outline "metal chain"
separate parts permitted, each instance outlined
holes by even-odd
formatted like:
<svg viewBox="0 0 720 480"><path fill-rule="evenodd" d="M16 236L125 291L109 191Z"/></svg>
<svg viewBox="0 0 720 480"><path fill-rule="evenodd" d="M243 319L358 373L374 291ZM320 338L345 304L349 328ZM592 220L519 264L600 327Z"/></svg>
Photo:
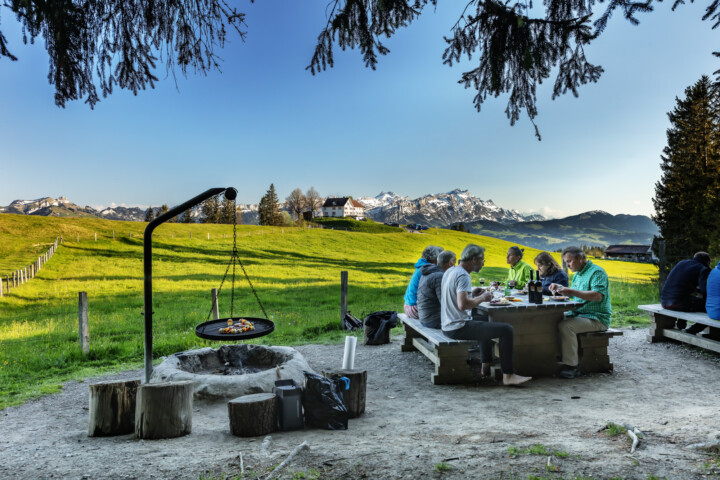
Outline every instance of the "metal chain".
<svg viewBox="0 0 720 480"><path fill-rule="evenodd" d="M238 254L237 245L237 218L236 201L233 199L233 210L234 214L233 221L233 247L231 259L222 278L221 283L218 289L218 298L228 274L231 266L232 266L231 293L231 303L230 318L232 318L234 314L235 279L236 273L236 265L239 264L250 287L252 292L258 303L266 319L270 320L265 309L250 279ZM212 304L206 320L208 321L212 313L213 308Z"/></svg>

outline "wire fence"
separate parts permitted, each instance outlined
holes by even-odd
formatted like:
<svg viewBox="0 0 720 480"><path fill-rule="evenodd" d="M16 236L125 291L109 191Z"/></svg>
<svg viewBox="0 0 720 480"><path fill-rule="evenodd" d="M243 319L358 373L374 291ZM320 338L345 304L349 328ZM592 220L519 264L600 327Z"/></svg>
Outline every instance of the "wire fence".
<svg viewBox="0 0 720 480"><path fill-rule="evenodd" d="M3 289L3 278L0 276L0 298L11 291L10 290L18 287L26 283L36 275L50 259L58 249L58 245L62 244L62 237L57 237L55 241L49 246L48 250L36 258L36 260L30 264L13 271L5 276L5 289Z"/></svg>

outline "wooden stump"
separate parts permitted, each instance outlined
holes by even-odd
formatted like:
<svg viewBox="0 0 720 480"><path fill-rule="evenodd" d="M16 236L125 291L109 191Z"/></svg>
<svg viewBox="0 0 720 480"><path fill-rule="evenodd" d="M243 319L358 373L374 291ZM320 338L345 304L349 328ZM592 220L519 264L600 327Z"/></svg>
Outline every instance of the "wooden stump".
<svg viewBox="0 0 720 480"><path fill-rule="evenodd" d="M349 390L342 390L345 405L346 405L350 418L357 418L365 412L367 372L366 370L352 369L341 369L337 370L323 371L323 375L329 378L335 379L343 376L349 378L350 382Z"/></svg>
<svg viewBox="0 0 720 480"><path fill-rule="evenodd" d="M105 382L89 385L89 422L88 435L92 437L128 434L134 431L137 390L141 380L133 380L121 382Z"/></svg>
<svg viewBox="0 0 720 480"><path fill-rule="evenodd" d="M259 393L239 397L228 402L228 407L230 430L233 435L245 437L264 435L273 432L277 429L277 400L274 393Z"/></svg>
<svg viewBox="0 0 720 480"><path fill-rule="evenodd" d="M192 428L193 382L189 381L178 381L172 382L145 384L141 385L138 390L135 420L135 434L137 438L146 439L172 438L182 436L190 433Z"/></svg>

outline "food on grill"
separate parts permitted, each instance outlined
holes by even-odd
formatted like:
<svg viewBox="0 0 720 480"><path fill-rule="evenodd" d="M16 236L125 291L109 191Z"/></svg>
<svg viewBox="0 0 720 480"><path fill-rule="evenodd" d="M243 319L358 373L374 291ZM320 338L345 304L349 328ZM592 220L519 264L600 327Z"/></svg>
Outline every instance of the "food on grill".
<svg viewBox="0 0 720 480"><path fill-rule="evenodd" d="M228 326L224 328L219 328L219 333L228 334L235 334L244 333L255 329L254 324L251 322L241 317L237 323L233 323L232 318L227 321Z"/></svg>

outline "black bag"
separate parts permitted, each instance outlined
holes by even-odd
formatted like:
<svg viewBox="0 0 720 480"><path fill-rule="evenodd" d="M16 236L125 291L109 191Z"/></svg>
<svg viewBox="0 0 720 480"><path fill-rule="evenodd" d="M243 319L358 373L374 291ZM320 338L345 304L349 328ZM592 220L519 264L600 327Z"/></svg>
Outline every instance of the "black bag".
<svg viewBox="0 0 720 480"><path fill-rule="evenodd" d="M363 322L348 312L345 315L343 319L343 328L347 330L351 331L362 328Z"/></svg>
<svg viewBox="0 0 720 480"><path fill-rule="evenodd" d="M366 345L376 345L388 343L388 337L387 332L398 324L398 319L397 312L393 311L379 311L370 314L364 318L365 330Z"/></svg>
<svg viewBox="0 0 720 480"><path fill-rule="evenodd" d="M345 405L342 391L349 389L349 380L346 376L336 379L332 379L307 372L303 372L305 376L305 388L303 394L303 406L306 425L331 430L347 430L349 414Z"/></svg>

